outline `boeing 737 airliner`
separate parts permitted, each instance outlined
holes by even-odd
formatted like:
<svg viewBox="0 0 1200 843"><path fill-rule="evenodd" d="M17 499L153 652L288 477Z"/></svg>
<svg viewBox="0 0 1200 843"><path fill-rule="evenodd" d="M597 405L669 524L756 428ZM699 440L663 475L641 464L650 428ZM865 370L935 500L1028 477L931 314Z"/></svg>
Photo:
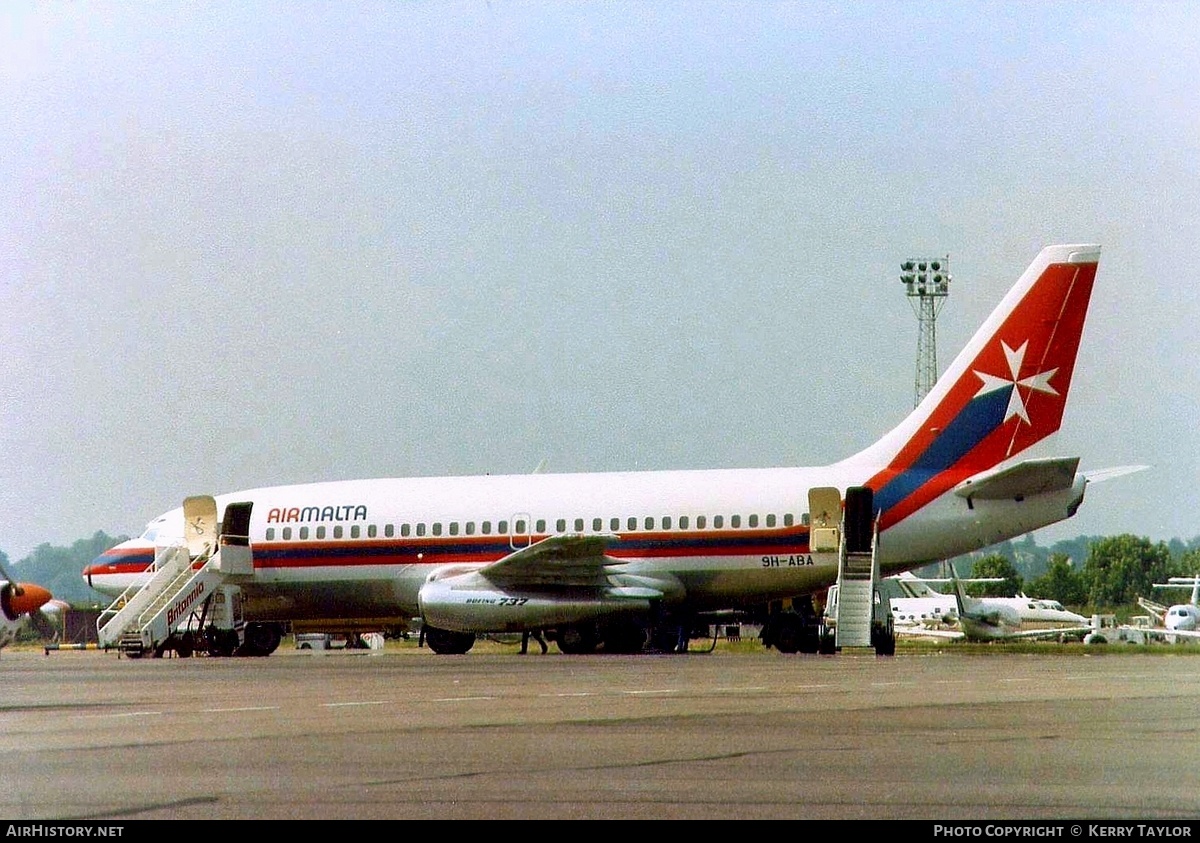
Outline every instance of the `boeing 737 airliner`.
<svg viewBox="0 0 1200 843"><path fill-rule="evenodd" d="M351 480L262 488L216 496L219 510L234 502L251 507L248 538L253 569L238 579L247 623L241 653L263 655L274 649L287 622L317 618L421 618L426 643L437 653L465 653L479 634L548 629L563 652L638 652L663 629L715 612L792 600L823 591L837 579L837 566L810 548L810 525L842 514L807 512L810 488L869 488L877 528L876 557L885 576L1007 540L1072 516L1083 499L1088 476L1077 472L1079 457L1017 459L1060 428L1101 250L1095 245L1056 245L1041 252L914 411L882 439L849 458L821 467L557 474ZM142 536L112 548L84 570L86 582L114 596L147 570L159 548L186 540L182 508L153 519ZM785 653L809 649L803 626L791 612L773 614L763 635Z"/></svg>

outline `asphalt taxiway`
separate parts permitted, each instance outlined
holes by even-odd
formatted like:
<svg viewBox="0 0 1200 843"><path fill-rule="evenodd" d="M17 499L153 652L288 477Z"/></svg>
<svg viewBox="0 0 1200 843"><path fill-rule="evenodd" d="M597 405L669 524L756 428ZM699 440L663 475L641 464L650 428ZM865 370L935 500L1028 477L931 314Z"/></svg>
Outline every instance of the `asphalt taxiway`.
<svg viewBox="0 0 1200 843"><path fill-rule="evenodd" d="M0 817L7 820L683 818L692 819L1191 819L1199 817L1200 652L960 653L950 648L880 657L867 653L789 656L766 650L641 656L518 655L515 649L439 657L424 649L312 653L283 649L267 659L130 659L100 651L42 653L7 649L0 654L0 743L5 785L0 789Z"/></svg>

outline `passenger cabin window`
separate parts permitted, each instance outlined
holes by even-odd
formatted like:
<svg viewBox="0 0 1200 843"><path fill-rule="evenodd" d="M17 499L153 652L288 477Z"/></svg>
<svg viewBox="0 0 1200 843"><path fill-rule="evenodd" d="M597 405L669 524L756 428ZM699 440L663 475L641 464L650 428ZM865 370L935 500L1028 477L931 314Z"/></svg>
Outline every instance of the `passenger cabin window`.
<svg viewBox="0 0 1200 843"><path fill-rule="evenodd" d="M304 540L308 540L310 529L306 526L300 528L298 532L299 539Z"/></svg>
<svg viewBox="0 0 1200 843"><path fill-rule="evenodd" d="M401 526L401 536L406 537L410 536L411 532L411 525L407 523L403 523Z"/></svg>
<svg viewBox="0 0 1200 843"><path fill-rule="evenodd" d="M620 523L619 518L613 517L610 521L610 530L613 532L618 532L620 529Z"/></svg>
<svg viewBox="0 0 1200 843"><path fill-rule="evenodd" d="M801 524L804 526L810 526L810 515L807 511L801 515Z"/></svg>
<svg viewBox="0 0 1200 843"><path fill-rule="evenodd" d="M491 533L491 521L484 521L481 525L481 533L487 535Z"/></svg>
<svg viewBox="0 0 1200 843"><path fill-rule="evenodd" d="M449 534L454 536L459 534L459 522L451 522L449 525Z"/></svg>
<svg viewBox="0 0 1200 843"><path fill-rule="evenodd" d="M273 540L275 536L275 528L267 528L266 533L266 537L265 535L266 540Z"/></svg>
<svg viewBox="0 0 1200 843"><path fill-rule="evenodd" d="M636 517L629 517L627 521L627 529L632 530L637 530L637 521Z"/></svg>
<svg viewBox="0 0 1200 843"><path fill-rule="evenodd" d="M350 534L351 538L360 538L360 525L352 525ZM373 526L371 529L373 530Z"/></svg>
<svg viewBox="0 0 1200 843"><path fill-rule="evenodd" d="M556 522L556 532L561 533L566 532L566 519L559 518Z"/></svg>
<svg viewBox="0 0 1200 843"><path fill-rule="evenodd" d="M285 540L290 540L292 537L292 528L288 527L284 527L282 531L282 538Z"/></svg>
<svg viewBox="0 0 1200 843"><path fill-rule="evenodd" d="M671 525L672 521L670 516L664 516L662 519L662 527L665 531L671 529Z"/></svg>
<svg viewBox="0 0 1200 843"><path fill-rule="evenodd" d="M784 518L784 527L790 527L794 525L794 518L793 514L789 513L785 513Z"/></svg>
<svg viewBox="0 0 1200 843"><path fill-rule="evenodd" d="M741 519L740 515L732 515L730 521L730 526L733 528L739 528L741 525Z"/></svg>
<svg viewBox="0 0 1200 843"><path fill-rule="evenodd" d="M594 518L592 524L592 528L593 532L601 532L603 528L603 520L600 518Z"/></svg>
<svg viewBox="0 0 1200 843"><path fill-rule="evenodd" d="M443 531L443 526L441 522L434 522L432 526L432 533L434 536L438 536L442 535Z"/></svg>
<svg viewBox="0 0 1200 843"><path fill-rule="evenodd" d="M497 528L497 532L501 534L506 534L508 531L508 523L505 519L498 522Z"/></svg>
<svg viewBox="0 0 1200 843"><path fill-rule="evenodd" d="M724 523L724 519L722 515L717 515L713 517L713 525L714 529L718 529L722 528Z"/></svg>
<svg viewBox="0 0 1200 843"><path fill-rule="evenodd" d="M751 528L756 528L759 522L759 518L757 514L751 514L748 519L748 526Z"/></svg>
<svg viewBox="0 0 1200 843"><path fill-rule="evenodd" d="M575 519L575 524L574 528L576 532L583 532L584 528L584 519L580 518Z"/></svg>
<svg viewBox="0 0 1200 843"><path fill-rule="evenodd" d="M341 525L336 525L333 530L333 537L339 539L343 537L344 529Z"/></svg>
<svg viewBox="0 0 1200 843"><path fill-rule="evenodd" d="M394 525L389 523L384 528L384 533L385 537L390 538L394 537L395 531Z"/></svg>
<svg viewBox="0 0 1200 843"><path fill-rule="evenodd" d="M316 539L322 539L326 538L327 531L326 527L322 525L316 528Z"/></svg>
<svg viewBox="0 0 1200 843"><path fill-rule="evenodd" d="M465 528L465 535L473 535L475 532L475 523L472 521L466 523Z"/></svg>
<svg viewBox="0 0 1200 843"><path fill-rule="evenodd" d="M426 525L422 522L418 522L416 525L416 534L418 537L422 537L426 535Z"/></svg>
<svg viewBox="0 0 1200 843"><path fill-rule="evenodd" d="M377 537L377 529L376 525L372 524L368 526L368 538L373 538ZM357 533L354 534L357 535Z"/></svg>
<svg viewBox="0 0 1200 843"><path fill-rule="evenodd" d="M646 517L644 520L644 525L646 530L654 530L654 521L653 517Z"/></svg>
<svg viewBox="0 0 1200 843"><path fill-rule="evenodd" d="M687 530L689 527L689 516L679 516L679 528L682 530Z"/></svg>
<svg viewBox="0 0 1200 843"><path fill-rule="evenodd" d="M773 514L768 514L766 517L766 526L769 528L774 528L776 525L776 516Z"/></svg>
<svg viewBox="0 0 1200 843"><path fill-rule="evenodd" d="M518 519L515 523L514 531L518 534L524 534L527 532L526 523L524 519Z"/></svg>
<svg viewBox="0 0 1200 843"><path fill-rule="evenodd" d="M706 526L706 516L702 515L696 517L696 525L697 529L704 529Z"/></svg>

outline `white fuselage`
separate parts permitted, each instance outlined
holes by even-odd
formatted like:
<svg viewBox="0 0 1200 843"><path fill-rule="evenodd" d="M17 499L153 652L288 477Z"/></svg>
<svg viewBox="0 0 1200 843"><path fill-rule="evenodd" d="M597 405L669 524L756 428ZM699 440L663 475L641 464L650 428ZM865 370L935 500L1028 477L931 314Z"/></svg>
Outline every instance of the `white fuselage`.
<svg viewBox="0 0 1200 843"><path fill-rule="evenodd" d="M417 614L417 592L434 575L481 568L530 543L557 533L604 533L616 536L607 552L626 576L650 578L673 601L685 601L695 610L733 607L817 591L836 581L836 567L809 553L807 499L810 486L847 487L865 482L871 468L836 466L819 469L791 468L577 474L545 474L341 481L266 488L218 496L218 508L232 501L253 501L250 536L254 557L255 580L244 585L247 617L289 619ZM1083 496L1084 479L1068 489L1016 500L987 500L970 505L964 498L948 492L881 532L878 551L882 573L893 573L1009 538L1070 516ZM116 546L88 568L85 577L98 591L115 596L140 576L157 548L183 540L182 507L153 520L142 537Z"/></svg>

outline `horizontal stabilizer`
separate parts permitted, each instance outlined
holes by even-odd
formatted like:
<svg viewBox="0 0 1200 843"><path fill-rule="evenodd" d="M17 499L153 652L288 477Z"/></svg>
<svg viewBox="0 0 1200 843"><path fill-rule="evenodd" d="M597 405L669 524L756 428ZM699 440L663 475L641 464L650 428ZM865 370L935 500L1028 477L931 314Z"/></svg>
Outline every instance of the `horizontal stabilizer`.
<svg viewBox="0 0 1200 843"><path fill-rule="evenodd" d="M1079 460L1078 456L1066 458L1049 458L1028 460L1009 467L978 475L962 483L954 490L960 497L984 500L1010 499L1068 489L1074 481Z"/></svg>

